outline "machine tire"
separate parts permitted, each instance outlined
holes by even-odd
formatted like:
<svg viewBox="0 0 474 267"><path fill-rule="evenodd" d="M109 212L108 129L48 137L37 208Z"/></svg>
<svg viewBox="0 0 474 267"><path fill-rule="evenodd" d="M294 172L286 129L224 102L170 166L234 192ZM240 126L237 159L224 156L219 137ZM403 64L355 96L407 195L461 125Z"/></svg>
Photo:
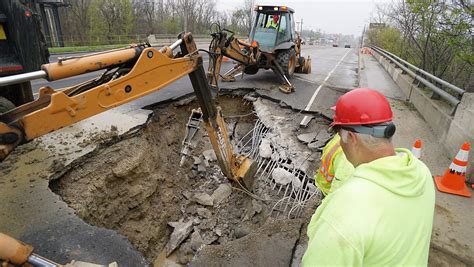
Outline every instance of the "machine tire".
<svg viewBox="0 0 474 267"><path fill-rule="evenodd" d="M260 68L256 65L251 65L249 66L248 66L244 68L244 72L245 74L249 74L252 75L257 73L259 69Z"/></svg>
<svg viewBox="0 0 474 267"><path fill-rule="evenodd" d="M0 114L4 113L10 110L15 108L16 106L10 101L4 97L0 96Z"/></svg>
<svg viewBox="0 0 474 267"><path fill-rule="evenodd" d="M277 54L276 58L278 63L282 68L285 74L288 78L292 77L296 67L296 53L294 49L295 48L291 48L287 50L282 50Z"/></svg>

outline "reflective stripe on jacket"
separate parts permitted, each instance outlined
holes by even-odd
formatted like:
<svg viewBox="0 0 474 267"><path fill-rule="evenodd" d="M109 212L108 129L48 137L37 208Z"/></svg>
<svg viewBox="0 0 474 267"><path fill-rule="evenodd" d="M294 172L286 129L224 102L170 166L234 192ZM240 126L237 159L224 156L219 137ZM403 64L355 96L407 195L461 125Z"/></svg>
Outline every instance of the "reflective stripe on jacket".
<svg viewBox="0 0 474 267"><path fill-rule="evenodd" d="M326 145L323 150L321 158L321 166L317 173L315 178L315 182L324 195L326 195L333 191L352 175L353 169L354 169L352 165L346 158L344 154L340 145L340 137L337 133ZM334 179L338 181L333 181L334 177L337 177Z"/></svg>

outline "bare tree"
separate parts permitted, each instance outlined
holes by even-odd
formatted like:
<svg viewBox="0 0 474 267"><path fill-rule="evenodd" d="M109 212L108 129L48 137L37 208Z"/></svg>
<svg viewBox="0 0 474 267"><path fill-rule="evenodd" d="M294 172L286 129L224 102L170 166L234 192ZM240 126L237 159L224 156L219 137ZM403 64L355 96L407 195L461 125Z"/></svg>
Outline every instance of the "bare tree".
<svg viewBox="0 0 474 267"><path fill-rule="evenodd" d="M60 11L61 20L63 25L63 32L65 41L79 39L80 43L78 44L85 44L88 38L88 33L90 29L89 8L90 8L91 0L76 0L74 1L68 1L66 9L59 9Z"/></svg>

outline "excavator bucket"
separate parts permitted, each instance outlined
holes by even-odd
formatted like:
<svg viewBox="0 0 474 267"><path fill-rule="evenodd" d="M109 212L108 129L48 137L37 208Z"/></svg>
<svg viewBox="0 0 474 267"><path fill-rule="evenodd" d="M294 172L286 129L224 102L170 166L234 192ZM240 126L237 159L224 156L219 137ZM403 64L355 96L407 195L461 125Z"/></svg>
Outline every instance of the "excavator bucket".
<svg viewBox="0 0 474 267"><path fill-rule="evenodd" d="M255 175L257 171L257 162L243 155L238 155L236 161L239 162L239 165L235 171L236 176L242 181L244 186L249 190L252 190L255 182Z"/></svg>

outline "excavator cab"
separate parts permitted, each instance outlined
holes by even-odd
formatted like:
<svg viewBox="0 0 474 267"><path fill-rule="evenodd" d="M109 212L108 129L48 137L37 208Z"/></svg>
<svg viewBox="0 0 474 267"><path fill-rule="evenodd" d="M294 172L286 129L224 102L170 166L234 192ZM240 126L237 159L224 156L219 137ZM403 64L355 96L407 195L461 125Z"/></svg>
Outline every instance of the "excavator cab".
<svg viewBox="0 0 474 267"><path fill-rule="evenodd" d="M256 41L259 45L260 49L265 52L273 52L279 49L287 49L296 45L296 39L298 38L295 31L295 23L293 15L294 10L285 6L257 6L255 9L256 13L253 26L250 33L250 42Z"/></svg>

